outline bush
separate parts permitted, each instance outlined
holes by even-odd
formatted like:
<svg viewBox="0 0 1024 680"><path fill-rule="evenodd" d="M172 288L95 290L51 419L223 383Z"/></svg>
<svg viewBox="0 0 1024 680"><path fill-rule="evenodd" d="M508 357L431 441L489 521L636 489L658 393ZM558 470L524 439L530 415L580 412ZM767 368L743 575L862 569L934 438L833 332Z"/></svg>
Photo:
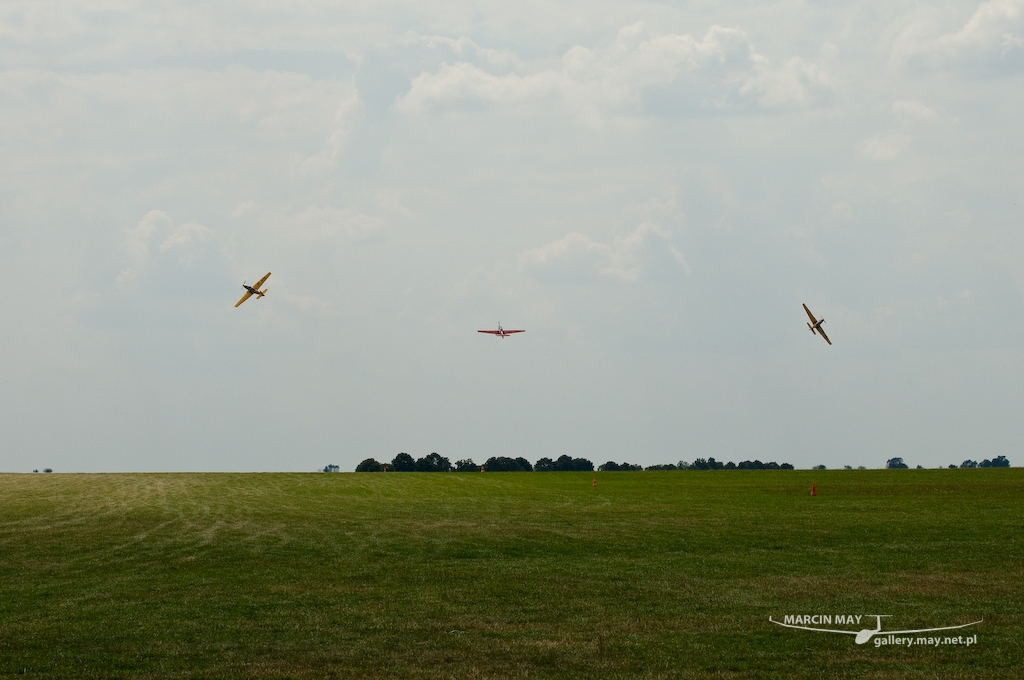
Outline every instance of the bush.
<svg viewBox="0 0 1024 680"><path fill-rule="evenodd" d="M901 457L895 457L888 460L886 464L886 469L907 469L908 466Z"/></svg>
<svg viewBox="0 0 1024 680"><path fill-rule="evenodd" d="M391 470L395 472L413 472L417 469L415 460L407 453L402 452L397 455L396 456L391 463Z"/></svg>
<svg viewBox="0 0 1024 680"><path fill-rule="evenodd" d="M488 472L509 472L532 471L532 467L529 462L522 458L498 457L490 457L484 464L484 469Z"/></svg>
<svg viewBox="0 0 1024 680"><path fill-rule="evenodd" d="M991 460L985 460L979 464L979 467L1010 467L1010 462L1006 457L1001 455Z"/></svg>
<svg viewBox="0 0 1024 680"><path fill-rule="evenodd" d="M423 472L451 472L452 466L449 459L434 452L416 461L416 471Z"/></svg>
<svg viewBox="0 0 1024 680"><path fill-rule="evenodd" d="M373 458L367 458L357 465L355 469L356 472L381 472L383 468L382 464L377 461Z"/></svg>
<svg viewBox="0 0 1024 680"><path fill-rule="evenodd" d="M476 465L472 459L463 459L456 462L455 467L455 472L480 472L480 466Z"/></svg>

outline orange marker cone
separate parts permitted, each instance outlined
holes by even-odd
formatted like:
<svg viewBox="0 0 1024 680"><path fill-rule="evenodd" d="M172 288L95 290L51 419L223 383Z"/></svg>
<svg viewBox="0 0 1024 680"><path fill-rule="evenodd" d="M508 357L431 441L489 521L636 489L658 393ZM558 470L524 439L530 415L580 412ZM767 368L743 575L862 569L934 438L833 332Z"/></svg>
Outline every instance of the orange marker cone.
<svg viewBox="0 0 1024 680"><path fill-rule="evenodd" d="M812 497L816 496L816 488L814 483L812 483L811 495Z"/></svg>
<svg viewBox="0 0 1024 680"><path fill-rule="evenodd" d="M485 471L485 467L482 465L481 464L480 471L482 473L486 472Z"/></svg>
<svg viewBox="0 0 1024 680"><path fill-rule="evenodd" d="M592 486L596 488L597 484L596 476L594 476L593 479Z"/></svg>

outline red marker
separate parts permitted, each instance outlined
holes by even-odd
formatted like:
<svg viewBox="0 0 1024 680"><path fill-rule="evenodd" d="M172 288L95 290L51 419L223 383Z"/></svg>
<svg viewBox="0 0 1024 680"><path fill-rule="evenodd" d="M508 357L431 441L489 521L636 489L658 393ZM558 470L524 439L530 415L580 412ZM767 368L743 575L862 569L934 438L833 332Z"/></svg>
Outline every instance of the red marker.
<svg viewBox="0 0 1024 680"><path fill-rule="evenodd" d="M816 496L816 488L814 483L812 483L811 495L812 497Z"/></svg>

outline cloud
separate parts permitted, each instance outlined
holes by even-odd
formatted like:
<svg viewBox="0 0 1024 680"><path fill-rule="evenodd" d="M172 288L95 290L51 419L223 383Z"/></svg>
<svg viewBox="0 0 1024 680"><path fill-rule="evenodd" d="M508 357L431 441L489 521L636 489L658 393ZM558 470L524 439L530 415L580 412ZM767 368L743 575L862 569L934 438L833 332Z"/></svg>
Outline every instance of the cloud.
<svg viewBox="0 0 1024 680"><path fill-rule="evenodd" d="M175 247L186 247L194 241L205 241L213 238L213 231L201 224L197 223L187 223L181 225L171 233L161 245L160 250L162 252L169 250Z"/></svg>
<svg viewBox="0 0 1024 680"><path fill-rule="evenodd" d="M933 38L923 36L926 32L919 23L913 23L898 37L893 55L898 59L933 67L957 64L983 64L1020 67L1024 66L1024 0L991 0L979 4L970 19L955 32L946 33Z"/></svg>
<svg viewBox="0 0 1024 680"><path fill-rule="evenodd" d="M262 210L252 207L248 209L247 219L258 220L266 224L275 235L287 241L331 243L339 245L350 243L362 243L378 241L386 237L386 222L381 218L369 215L355 208L341 208L330 206L311 206L298 213L289 214L273 210Z"/></svg>
<svg viewBox="0 0 1024 680"><path fill-rule="evenodd" d="M124 251L130 263L116 275L115 283L122 289L133 289L139 286L147 287L152 291L172 291L189 295L205 295L217 290L215 286L204 288L204 283L216 281L225 275L228 268L215 231L195 221L176 225L170 215L163 210L151 210L133 227L125 230ZM150 245L158 242L161 246L154 252Z"/></svg>
<svg viewBox="0 0 1024 680"><path fill-rule="evenodd" d="M893 161L903 155L909 146L910 140L908 136L900 134L879 134L869 139L862 140L859 146L859 152L862 157L879 162Z"/></svg>
<svg viewBox="0 0 1024 680"><path fill-rule="evenodd" d="M644 222L624 237L617 237L612 245L596 242L584 234L573 232L556 241L522 253L520 257L520 267L538 280L548 283L584 285L601 282L624 282L629 283L645 280L657 281L677 278L690 270L683 256L671 243L671 232L653 224Z"/></svg>
<svg viewBox="0 0 1024 680"><path fill-rule="evenodd" d="M606 115L636 115L664 110L718 109L747 106L766 108L810 105L825 98L832 87L823 68L796 57L777 68L756 52L743 30L715 25L710 27L700 41L687 34L652 35L642 22L622 28L613 42L604 48L573 47L563 54L559 69L541 68L530 73L518 58L491 59L489 65L513 64L519 72L495 73L465 61L442 65L436 72L424 72L414 79L408 92L397 99L394 108L412 116L434 109L474 106L486 106L530 110L556 105L565 107L580 118L594 122Z"/></svg>

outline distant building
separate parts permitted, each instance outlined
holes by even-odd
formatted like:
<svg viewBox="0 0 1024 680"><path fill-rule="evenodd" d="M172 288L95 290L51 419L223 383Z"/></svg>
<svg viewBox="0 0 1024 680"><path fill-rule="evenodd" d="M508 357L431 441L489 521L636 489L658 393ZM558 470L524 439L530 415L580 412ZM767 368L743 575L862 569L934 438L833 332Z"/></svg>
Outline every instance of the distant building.
<svg viewBox="0 0 1024 680"><path fill-rule="evenodd" d="M338 465L328 464L323 470L323 472L340 472L340 468Z"/></svg>

